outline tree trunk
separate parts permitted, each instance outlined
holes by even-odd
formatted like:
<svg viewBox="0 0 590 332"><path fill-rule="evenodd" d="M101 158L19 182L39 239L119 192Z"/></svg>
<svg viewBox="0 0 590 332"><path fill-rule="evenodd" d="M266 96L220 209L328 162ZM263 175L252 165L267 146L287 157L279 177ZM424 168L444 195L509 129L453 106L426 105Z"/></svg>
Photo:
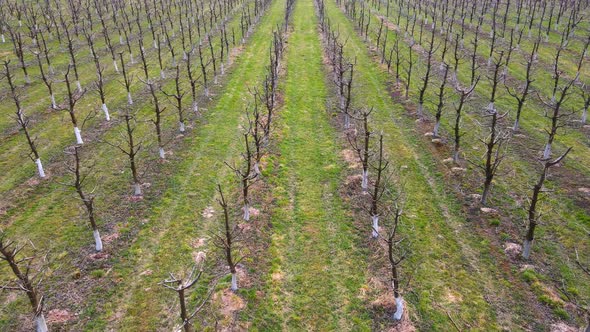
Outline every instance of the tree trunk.
<svg viewBox="0 0 590 332"><path fill-rule="evenodd" d="M36 332L48 332L48 328L43 313L41 313L35 317L36 325Z"/></svg>
<svg viewBox="0 0 590 332"><path fill-rule="evenodd" d="M119 73L119 69L116 61L114 59L113 63L114 67L116 73Z"/></svg>
<svg viewBox="0 0 590 332"><path fill-rule="evenodd" d="M528 260L530 256L531 249L533 241L534 240L531 240L525 239L523 245L523 250L522 255L525 260Z"/></svg>
<svg viewBox="0 0 590 332"><path fill-rule="evenodd" d="M133 103L132 96L131 98L131 94L129 91L127 95L128 105L132 105Z"/></svg>
<svg viewBox="0 0 590 332"><path fill-rule="evenodd" d="M52 94L50 95L51 101L51 105L52 109L57 109L57 107L54 95Z"/></svg>
<svg viewBox="0 0 590 332"><path fill-rule="evenodd" d="M93 234L95 241L95 245L96 251L100 251L99 252L103 250L103 246L100 234L98 230L96 228L93 232Z"/></svg>
<svg viewBox="0 0 590 332"><path fill-rule="evenodd" d="M161 147L159 147L159 156L161 159L165 159L165 152L163 148Z"/></svg>
<svg viewBox="0 0 590 332"><path fill-rule="evenodd" d="M543 155L543 159L547 159L550 158L551 154L551 149L552 151L551 144L552 143L547 143L544 150Z"/></svg>
<svg viewBox="0 0 590 332"><path fill-rule="evenodd" d="M368 188L368 170L363 170L362 175L362 181L361 186L364 192L366 192Z"/></svg>
<svg viewBox="0 0 590 332"><path fill-rule="evenodd" d="M245 221L249 221L250 217L249 205L247 202L243 207L243 218Z"/></svg>
<svg viewBox="0 0 590 332"><path fill-rule="evenodd" d="M110 116L109 111L105 103L102 104L102 109L105 115L105 117L106 121L110 121Z"/></svg>
<svg viewBox="0 0 590 332"><path fill-rule="evenodd" d="M373 238L377 238L379 234L379 217L378 215L374 215L370 218L372 218L372 236Z"/></svg>
<svg viewBox="0 0 590 332"><path fill-rule="evenodd" d="M238 289L237 277L237 273L236 272L232 272L234 273L231 273L231 290L233 291L237 291Z"/></svg>
<svg viewBox="0 0 590 332"><path fill-rule="evenodd" d="M76 139L77 144L83 144L83 141L81 136L81 132L79 128L78 127L74 127L74 131Z"/></svg>
<svg viewBox="0 0 590 332"><path fill-rule="evenodd" d="M393 316L393 319L397 321L401 320L402 319L403 311L403 298L400 296L396 297L395 298L396 306L396 310Z"/></svg>
<svg viewBox="0 0 590 332"><path fill-rule="evenodd" d="M134 196L140 196L142 195L141 184L137 183L134 183L133 188L134 186Z"/></svg>
<svg viewBox="0 0 590 332"><path fill-rule="evenodd" d="M38 173L40 178L45 178L45 176L46 176L40 159L38 157L35 161L36 164L38 169Z"/></svg>
<svg viewBox="0 0 590 332"><path fill-rule="evenodd" d="M186 132L185 131L185 124L183 122L179 122L179 131L182 133Z"/></svg>

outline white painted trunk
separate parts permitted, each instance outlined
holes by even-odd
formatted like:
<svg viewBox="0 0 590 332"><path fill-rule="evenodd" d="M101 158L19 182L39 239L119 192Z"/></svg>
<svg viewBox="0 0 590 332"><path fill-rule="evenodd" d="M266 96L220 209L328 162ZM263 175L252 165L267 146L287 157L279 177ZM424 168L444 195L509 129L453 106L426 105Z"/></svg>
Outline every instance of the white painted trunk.
<svg viewBox="0 0 590 332"><path fill-rule="evenodd" d="M31 82L29 75L25 75L25 80L26 84L30 84Z"/></svg>
<svg viewBox="0 0 590 332"><path fill-rule="evenodd" d="M377 215L375 215L371 217L372 219L372 236L373 238L377 238L379 234L379 216Z"/></svg>
<svg viewBox="0 0 590 332"><path fill-rule="evenodd" d="M158 49L157 41L155 39L153 42L153 47L154 49Z"/></svg>
<svg viewBox="0 0 590 332"><path fill-rule="evenodd" d="M105 117L106 121L110 121L110 116L109 111L106 105L106 104L103 103L102 105L102 109L105 115Z"/></svg>
<svg viewBox="0 0 590 332"><path fill-rule="evenodd" d="M5 36L3 33L1 36L2 43L5 43Z"/></svg>
<svg viewBox="0 0 590 332"><path fill-rule="evenodd" d="M547 159L550 158L551 154L551 152L552 148L550 143L547 143L544 150L543 155L543 159Z"/></svg>
<svg viewBox="0 0 590 332"><path fill-rule="evenodd" d="M159 156L161 159L165 159L165 152L163 148L161 147L159 147Z"/></svg>
<svg viewBox="0 0 590 332"><path fill-rule="evenodd" d="M525 239L524 243L523 244L523 250L522 255L524 259L529 259L531 250L532 244L533 241L529 241Z"/></svg>
<svg viewBox="0 0 590 332"><path fill-rule="evenodd" d="M205 88L205 96L208 97L209 95L209 89L207 88Z"/></svg>
<svg viewBox="0 0 590 332"><path fill-rule="evenodd" d="M183 122L179 122L179 131L182 133L186 132L185 131L185 124Z"/></svg>
<svg viewBox="0 0 590 332"><path fill-rule="evenodd" d="M41 160L39 158L35 160L36 165L37 165L39 177L41 178L45 178L46 175L45 174L42 164Z"/></svg>
<svg viewBox="0 0 590 332"><path fill-rule="evenodd" d="M214 84L218 84L218 76L216 75L214 75Z"/></svg>
<svg viewBox="0 0 590 332"><path fill-rule="evenodd" d="M172 67L176 67L176 60L174 56L172 58Z"/></svg>
<svg viewBox="0 0 590 332"><path fill-rule="evenodd" d="M531 30L529 30L528 33L528 38L531 38Z"/></svg>
<svg viewBox="0 0 590 332"><path fill-rule="evenodd" d="M161 79L166 79L165 71L162 69L160 71L160 75Z"/></svg>
<svg viewBox="0 0 590 332"><path fill-rule="evenodd" d="M48 332L48 329L44 315L41 312L41 314L35 317L36 323L36 332Z"/></svg>
<svg viewBox="0 0 590 332"><path fill-rule="evenodd" d="M434 137L438 137L440 135L438 135L440 124L440 120L437 120L434 127L433 134Z"/></svg>
<svg viewBox="0 0 590 332"><path fill-rule="evenodd" d="M255 162L254 164L254 168L255 174L260 175L261 175L260 167L258 162Z"/></svg>
<svg viewBox="0 0 590 332"><path fill-rule="evenodd" d="M489 38L493 38L493 36L494 30L491 30L489 34Z"/></svg>
<svg viewBox="0 0 590 332"><path fill-rule="evenodd" d="M516 131L519 129L519 121L520 120L516 119L513 126L513 130Z"/></svg>
<svg viewBox="0 0 590 332"><path fill-rule="evenodd" d="M350 127L350 118L349 114L345 113L344 116L344 127L345 129L349 129Z"/></svg>
<svg viewBox="0 0 590 332"><path fill-rule="evenodd" d="M395 298L396 306L396 310L393 316L393 319L397 321L401 320L403 315L403 299L400 295L400 297Z"/></svg>
<svg viewBox="0 0 590 332"><path fill-rule="evenodd" d="M250 217L249 204L245 204L243 207L243 218L245 221L249 221Z"/></svg>
<svg viewBox="0 0 590 332"><path fill-rule="evenodd" d="M419 104L417 111L417 115L420 117L422 117L423 111L423 104Z"/></svg>
<svg viewBox="0 0 590 332"><path fill-rule="evenodd" d="M198 113L199 111L198 103L195 101L193 101L192 106L193 112Z"/></svg>
<svg viewBox="0 0 590 332"><path fill-rule="evenodd" d="M225 71L224 63L222 61L221 66L221 75L224 75Z"/></svg>
<svg viewBox="0 0 590 332"><path fill-rule="evenodd" d="M94 229L93 234L95 242L95 247L96 251L100 251L99 252L103 250L103 246L99 231Z"/></svg>
<svg viewBox="0 0 590 332"><path fill-rule="evenodd" d="M141 196L142 194L141 185L138 183L134 183L133 188L134 186L134 196Z"/></svg>
<svg viewBox="0 0 590 332"><path fill-rule="evenodd" d="M119 69L116 61L113 61L114 68L117 73L119 73Z"/></svg>
<svg viewBox="0 0 590 332"><path fill-rule="evenodd" d="M487 66L491 66L492 62L492 57L490 56L487 61Z"/></svg>
<svg viewBox="0 0 590 332"><path fill-rule="evenodd" d="M123 45L123 39L122 35L119 35L119 41L120 45Z"/></svg>
<svg viewBox="0 0 590 332"><path fill-rule="evenodd" d="M582 115L581 122L582 124L586 124L587 120L588 108L584 108Z"/></svg>
<svg viewBox="0 0 590 332"><path fill-rule="evenodd" d="M76 84L76 86L79 93L83 92L82 91L82 88L80 83L77 79Z"/></svg>
<svg viewBox="0 0 590 332"><path fill-rule="evenodd" d="M458 149L456 149L453 154L453 161L456 163L458 163L459 159L460 153Z"/></svg>
<svg viewBox="0 0 590 332"><path fill-rule="evenodd" d="M22 27L22 22L20 19L18 22L19 27Z"/></svg>
<svg viewBox="0 0 590 332"><path fill-rule="evenodd" d="M486 110L491 111L489 112L493 112L495 110L495 106L494 102L490 102L487 107Z"/></svg>
<svg viewBox="0 0 590 332"><path fill-rule="evenodd" d="M52 93L50 96L51 102L51 106L53 109L57 109L57 107L54 95Z"/></svg>
<svg viewBox="0 0 590 332"><path fill-rule="evenodd" d="M548 42L549 41L549 37L548 33L545 37L545 42Z"/></svg>
<svg viewBox="0 0 590 332"><path fill-rule="evenodd" d="M183 53L183 60L185 60L185 62L188 58L187 54L184 50Z"/></svg>
<svg viewBox="0 0 590 332"><path fill-rule="evenodd" d="M236 291L238 290L237 275L236 273L232 273L231 285L231 289L232 291Z"/></svg>
<svg viewBox="0 0 590 332"><path fill-rule="evenodd" d="M132 53L130 53L129 57L130 55L130 62L131 64L135 64L134 58Z"/></svg>
<svg viewBox="0 0 590 332"><path fill-rule="evenodd" d="M76 139L77 144L82 144L84 143L81 136L81 132L79 128L78 127L74 127L74 131Z"/></svg>
<svg viewBox="0 0 590 332"><path fill-rule="evenodd" d="M127 95L128 104L131 105L133 104L133 100L132 99L131 94L129 91Z"/></svg>
<svg viewBox="0 0 590 332"><path fill-rule="evenodd" d="M368 187L368 168L367 170L363 170L362 175L362 179L361 186L363 190L363 191L367 191Z"/></svg>

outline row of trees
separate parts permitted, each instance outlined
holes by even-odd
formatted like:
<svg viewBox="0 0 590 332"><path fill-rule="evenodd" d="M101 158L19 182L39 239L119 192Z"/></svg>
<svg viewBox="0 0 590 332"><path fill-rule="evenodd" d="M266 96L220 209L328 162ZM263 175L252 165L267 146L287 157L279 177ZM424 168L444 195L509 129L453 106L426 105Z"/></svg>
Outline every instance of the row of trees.
<svg viewBox="0 0 590 332"><path fill-rule="evenodd" d="M416 41L411 30L403 32L398 18L397 29L389 30L390 23L383 15L378 29L370 32L368 22L374 14L371 10L378 10L362 3L360 14L356 14L356 3L344 2L344 9L350 18L356 21L360 27L359 31L368 41L370 35L376 38L376 46L381 52L381 61L389 64L388 68L394 67L396 79L400 82L405 81L406 97L413 87L410 83L415 72L415 61L420 58L425 64L418 86L417 115L420 119L426 116L423 112L429 86L436 83L433 78L439 77L438 85L433 93L436 107L434 114L435 119L432 135L436 138L440 137L439 129L447 101L451 96L459 100L454 105L454 117L451 130L453 145L452 159L456 163L460 163L462 140L464 133L462 128L464 112L468 104L475 101L476 90L483 80L486 85L481 87L480 99L487 99L487 105L482 111L485 122L478 122L484 135L479 140L484 146L483 159L466 160L482 173L483 181L480 201L484 205L488 204L493 182L506 155L510 140L519 127L522 111L531 94L535 93L545 110L545 116L551 121L546 129L547 139L540 161L543 166L539 176L544 183L548 164L553 166L562 161L571 149L552 161L551 157L552 147L559 129L570 124L573 112L565 110L565 103L572 94L572 88L578 85L581 90L587 87L580 81L581 71L589 44L590 38L584 42L574 78L567 78L560 69L560 55L574 36L572 30L576 28L577 10L573 8L568 25L561 33L561 47L557 50L554 62L553 91L550 99L545 100L539 91L533 90L534 75L539 51L540 39L535 40L525 61L525 80L521 86L513 87L506 81L507 71L513 51L517 48L512 40L507 50L502 50L499 44L491 54L484 69L480 68L480 59L477 52L479 42L477 32L484 22L480 19L470 51L462 43L462 37L454 31L460 23L462 30L466 28L467 22L456 23L455 19L443 20L436 6L426 11L433 21L429 26L427 18L419 22L426 31L430 30L427 38L420 38ZM523 257L528 260L536 226L540 216L536 211L539 194L534 188L530 200L531 200ZM515 101L514 109L500 110L495 106L503 83L505 90ZM502 129L504 120L511 113L516 113L512 131ZM402 42L407 45L407 63L403 62L399 55ZM395 41L389 52L385 52L388 34L393 34ZM468 68L468 82L462 82L459 73ZM397 59L385 58L385 54L396 54ZM450 85L453 89L454 94L450 96L446 88ZM409 16L408 20L420 21L416 17ZM405 79L400 71L406 67ZM402 13L404 8L397 8ZM440 31L440 38L435 36ZM463 59L470 59L466 64ZM479 73L484 70L484 77Z"/></svg>
<svg viewBox="0 0 590 332"><path fill-rule="evenodd" d="M560 5L559 15L565 26L560 30L551 28L552 17L549 13L549 29L539 22L536 37L531 36L532 22L529 28L530 44L521 43L522 29L514 28L507 34L506 15L502 26L496 17L501 1L486 1L472 4L473 8L482 6L476 27L466 18L464 10L468 3L463 1L414 3L386 2L385 15L381 7L384 3L375 1L366 2L340 1L341 8L356 23L358 33L376 48L382 64L395 74L396 81L405 88L405 98L409 99L411 89L417 93L417 116L423 120L426 102L431 99L434 106L433 142L445 142L439 130L447 99L454 98L454 119L450 121L452 140L454 144L452 159L458 165L461 161L464 111L477 100L487 100L487 107L480 107L476 116L483 116L484 121L471 120L473 124L479 125L484 136L479 141L485 146L482 160L467 158L468 162L481 171L483 178L481 204L487 205L494 180L506 155L510 140L519 129L527 102L533 102L542 109L548 123L544 129L546 141L538 159L541 167L528 200L526 226L523 242L522 259L529 260L536 230L541 218L539 207L543 193L548 192L544 186L551 169L563 162L572 149L567 147L561 155L552 158L552 148L561 128L572 126L576 110L582 109L582 124L586 121L588 107L586 77L582 76L582 68L587 59L587 53L590 42L590 33L579 28L582 17L581 11L588 5L581 2L552 2L551 6ZM542 76L540 70L539 47L548 41L549 32L559 37L559 43L552 60L551 90L546 97L545 81L535 85L536 78ZM480 56L486 8L493 8L490 33L491 49L487 58ZM517 52L524 61L524 79L519 82L510 76L509 68L514 65ZM499 110L496 102L503 91L515 101L510 109ZM566 61L562 56L567 51L570 55L578 54L574 73L566 74ZM538 7L547 6L548 2L533 2L526 20L531 23ZM364 152L369 140L365 138L359 143L352 140L354 150ZM420 82L413 83L417 61L422 61ZM470 49L464 43L468 30L475 30ZM513 119L512 131L503 129L509 113ZM390 13L397 10L397 24L389 20ZM359 155L365 169L366 152ZM506 4L506 13L512 10L509 0ZM362 115L365 129L368 111ZM387 47L387 42L392 36L395 41ZM413 30L419 22L419 34ZM567 48L575 42L579 48ZM396 4L398 8L390 9L389 4ZM404 27L402 16L407 20ZM552 43L543 46L552 48ZM408 51L401 50L404 44ZM518 21L521 14L519 6ZM577 88L578 96L573 94Z"/></svg>
<svg viewBox="0 0 590 332"><path fill-rule="evenodd" d="M325 53L328 59L338 103L338 112L343 120L342 127L346 131L348 142L358 158L358 163L362 166L361 183L359 195L364 209L371 220L370 224L371 236L379 243L389 264L389 277L396 306L396 310L392 317L396 322L402 319L404 308L401 286L400 266L409 254L409 245L400 230L402 223L403 188L399 181L394 180L399 177L393 173L392 166L385 152L384 145L384 134L373 128L371 117L374 108L364 108L358 109L353 107L354 69L356 61L347 58L345 54L345 42L342 42L339 32L331 27L330 21L325 12L324 1L318 0L315 4L320 23L320 29L323 37Z"/></svg>
<svg viewBox="0 0 590 332"><path fill-rule="evenodd" d="M210 56L201 50L200 44L191 48L182 61L174 65L173 89L163 88L166 78L162 69L158 78L151 76L150 63L147 52L143 45L143 38L139 37L140 68L143 73L143 78L138 79L145 84L152 99L154 118L149 121L154 124L160 158L164 158L162 141L163 135L162 120L161 115L166 108L159 103L160 96L171 98L179 116L180 133L185 131L182 117L188 106L183 102L184 90L188 85L192 90L193 101L189 108L197 111L198 86L203 87L202 94L208 97L209 91L206 79L201 80L204 75L213 75L215 84L218 76L223 74L230 59L230 42L227 32L232 13L228 11L224 16L215 17L205 31L210 52ZM70 116L76 136L76 144L66 149L67 160L65 169L73 178L62 183L67 187L71 188L79 198L86 213L95 239L95 251L103 251L103 245L99 230L94 202L96 197L95 189L89 189L88 186L95 170L88 162L92 159L84 150L82 137L78 125L76 105L90 89L79 88L75 64L70 63L63 76L67 94L65 106L57 106L51 92L52 109L66 110ZM139 108L133 101L131 93L131 82L135 76L125 61L123 52L118 52L119 65L114 61L116 70L122 77L122 84L125 88L127 96L127 104L121 111L121 140L110 142L102 139L102 142L119 150L128 160L128 166L131 171L135 196L142 195L138 155L146 140L146 133L137 131L139 124L145 121L140 119ZM15 285L7 284L2 289L20 290L26 293L32 305L38 331L47 331L43 310L43 297L40 290L40 282L45 264L34 261L35 256L18 257L24 247L9 241L3 232L0 241L0 258L8 262L16 278ZM24 115L21 96L28 88L18 86L9 61L4 61L3 67L11 98L16 106L16 117L20 128L24 133L31 150L31 157L38 166L40 177L46 177L41 163L35 138L30 132L30 119ZM244 2L238 10L243 28L242 42L245 42L253 26L257 23L270 2L254 0L255 17L250 18L250 2ZM104 82L101 76L104 67L97 65L98 80L95 87L103 102L102 109L105 113L106 119L110 121L110 115L104 101ZM198 280L202 272L202 264L185 279L192 282L180 281L177 292L182 293ZM86 39L95 64L100 61L91 38ZM192 2L178 0L173 7L180 11L190 8ZM203 17L195 24L195 18L188 15L180 25L192 23L197 26L202 23ZM196 68L190 62L195 53L200 56L201 66ZM137 4L130 4L131 11L136 13L135 20L140 27ZM84 9L87 13L101 11L90 4ZM179 282L172 274L170 279L166 281L166 286ZM160 66L163 58L161 48L156 44ZM214 45L212 39L217 35L220 39L219 45ZM88 37L88 27L84 26L79 29ZM186 70L186 82L180 70ZM130 52L130 62L135 61ZM165 8L155 7L157 12ZM170 43L169 52L174 52ZM231 46L237 46L234 39ZM219 52L213 50L219 46ZM221 70L216 72L218 64ZM44 82L48 77L41 77ZM212 3L211 11L216 5ZM200 7L205 5L199 1ZM51 33L50 27L45 28ZM74 82L77 87L72 89ZM71 34L71 29L65 35Z"/></svg>
<svg viewBox="0 0 590 332"><path fill-rule="evenodd" d="M224 163L236 175L239 191L238 198L232 193L224 192L221 184L217 184L217 201L221 210L221 226L217 232L211 235L212 243L222 255L231 275L231 284L230 289L235 292L239 289L238 280L238 266L245 257L244 244L246 237L243 227L235 218L233 200L240 200L242 204L242 222L250 222L251 195L250 190L253 184L262 177L261 161L264 156L270 152L271 125L274 114L277 108L278 83L282 57L286 46L286 36L295 0L287 0L283 24L273 31L273 37L269 50L269 64L260 87L255 87L250 91L252 102L246 107L245 116L246 120L241 137L243 150L235 163ZM193 318L203 310L214 289L214 283L209 285L209 290L200 300L192 314L188 311L186 301L186 292L202 278L204 267L204 253L199 253L199 260L185 279L171 274L170 277L162 282L163 286L177 292L180 304L180 315L182 322L181 328L186 332L194 331Z"/></svg>
<svg viewBox="0 0 590 332"><path fill-rule="evenodd" d="M155 110L154 123L158 140L160 157L164 158L161 133L161 120L165 107L160 107L158 95L163 94L172 100L177 114L180 133L184 132L186 117L183 104L183 97L189 90L193 111L198 112L198 101L197 87L202 86L207 98L211 81L216 82L230 59L230 44L236 47L236 33L233 17L238 14L242 41L248 36L254 21L269 1L210 1L208 11L204 2L175 0L163 1L160 5L137 1L133 3L93 1L68 2L67 8L62 8L62 1L56 0L35 4L22 4L18 2L3 2L0 6L0 25L3 31L10 31L10 40L25 78L25 87L19 86L9 62L4 64L5 73L17 111L17 122L25 134L40 177L45 177L35 140L22 104L21 94L32 90L28 68L37 64L41 82L46 86L50 109L67 111L71 120L77 144L83 144L79 114L76 104L89 92L95 92L101 103L100 107L107 121L111 118L106 99L118 99L118 92L111 92L110 86L120 80L126 92L128 105L133 105L132 91L137 90L135 77L142 82L152 97ZM175 72L175 92L161 91L169 82L165 80L167 69ZM94 66L95 79L84 89L80 82L80 72L91 72ZM56 102L56 83L64 82L66 92L63 104ZM53 63L64 54L68 56L69 63L62 73ZM137 75L131 69L136 62L135 51L140 54L142 75ZM115 75L106 73L105 56L111 56ZM160 80L149 76L155 66L160 72ZM178 63L176 54L180 53L182 49L184 65ZM119 36L119 46L111 41L117 32ZM153 47L149 51L144 45L152 43ZM129 55L129 63L125 64L124 55ZM87 57L91 58L91 62L82 61ZM93 114L94 108L86 114Z"/></svg>

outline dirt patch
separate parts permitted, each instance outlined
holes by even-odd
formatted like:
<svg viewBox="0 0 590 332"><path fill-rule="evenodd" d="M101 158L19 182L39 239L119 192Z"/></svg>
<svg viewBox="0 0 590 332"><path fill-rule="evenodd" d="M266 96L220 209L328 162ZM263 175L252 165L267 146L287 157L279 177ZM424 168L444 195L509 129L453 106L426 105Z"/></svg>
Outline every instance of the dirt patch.
<svg viewBox="0 0 590 332"><path fill-rule="evenodd" d="M47 315L47 319L46 319L48 324L58 324L65 323L70 321L75 317L72 313L67 310L58 309L54 309L49 311Z"/></svg>
<svg viewBox="0 0 590 332"><path fill-rule="evenodd" d="M208 206L203 210L202 215L205 218L209 218L213 217L215 211L213 207L212 206Z"/></svg>
<svg viewBox="0 0 590 332"><path fill-rule="evenodd" d="M355 169L360 167L361 165L358 158L357 154L352 150L350 149L345 149L341 151L341 155L344 160L349 164L349 168Z"/></svg>

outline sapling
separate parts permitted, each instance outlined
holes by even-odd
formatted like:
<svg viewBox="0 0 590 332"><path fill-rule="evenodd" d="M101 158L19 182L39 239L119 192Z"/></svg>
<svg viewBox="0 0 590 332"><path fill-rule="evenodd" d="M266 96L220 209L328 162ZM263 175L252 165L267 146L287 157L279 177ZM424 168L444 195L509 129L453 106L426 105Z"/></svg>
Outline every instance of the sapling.
<svg viewBox="0 0 590 332"><path fill-rule="evenodd" d="M241 236L241 230L237 223L231 221L230 210L220 184L218 184L217 188L219 196L218 202L222 209L223 213L223 227L217 234L213 234L213 243L224 252L224 256L231 274L231 291L237 291L238 289L237 266L243 257L239 257L239 249L238 247Z"/></svg>
<svg viewBox="0 0 590 332"><path fill-rule="evenodd" d="M188 291L194 286L202 280L205 269L205 260L206 256L204 252L199 252L197 256L197 262L186 276L182 277L179 277L172 273L169 273L169 277L160 283L160 285L177 293L180 305L180 316L182 324L176 331L192 332L195 330L192 321L205 307L215 289L215 284L209 285L207 293L201 298L193 311L189 312L187 301Z"/></svg>
<svg viewBox="0 0 590 332"><path fill-rule="evenodd" d="M530 200L530 204L528 210L528 225L526 234L523 245L523 250L522 255L524 259L529 259L532 245L534 240L534 233L540 217L540 215L537 211L537 206L539 202L540 195L543 191L543 186L547 176L547 174L551 167L555 166L563 161L563 160L572 149L571 147L559 157L554 160L546 159L543 160L543 167L539 179L533 188L533 192Z"/></svg>
<svg viewBox="0 0 590 332"><path fill-rule="evenodd" d="M15 104L16 112L16 119L17 123L24 134L26 138L30 151L29 156L35 163L37 167L39 177L44 179L46 175L38 152L36 142L36 138L32 137L29 130L29 119L25 115L20 102L20 97L17 91L17 88L14 83L13 78L9 65L10 61L4 61L3 64L5 71L5 76L8 82L12 98Z"/></svg>
<svg viewBox="0 0 590 332"><path fill-rule="evenodd" d="M0 230L0 259L6 262L9 266L16 279L13 286L9 285L0 286L0 290L16 290L25 292L29 300L35 320L36 332L47 332L48 330L44 314L44 298L39 289L42 281L42 269L38 269L36 274L32 274L35 257L20 257L20 254L24 248L24 245L19 245L12 241L7 239L5 233Z"/></svg>
<svg viewBox="0 0 590 332"><path fill-rule="evenodd" d="M84 184L89 174L83 174L83 168L81 164L81 159L80 146L75 146L67 153L72 156L73 162L67 165L67 169L73 176L73 181L68 186L72 187L78 195L84 206L92 229L95 242L95 250L99 252L103 250L103 245L96 221L94 202L95 196L91 193L85 192L84 188Z"/></svg>

